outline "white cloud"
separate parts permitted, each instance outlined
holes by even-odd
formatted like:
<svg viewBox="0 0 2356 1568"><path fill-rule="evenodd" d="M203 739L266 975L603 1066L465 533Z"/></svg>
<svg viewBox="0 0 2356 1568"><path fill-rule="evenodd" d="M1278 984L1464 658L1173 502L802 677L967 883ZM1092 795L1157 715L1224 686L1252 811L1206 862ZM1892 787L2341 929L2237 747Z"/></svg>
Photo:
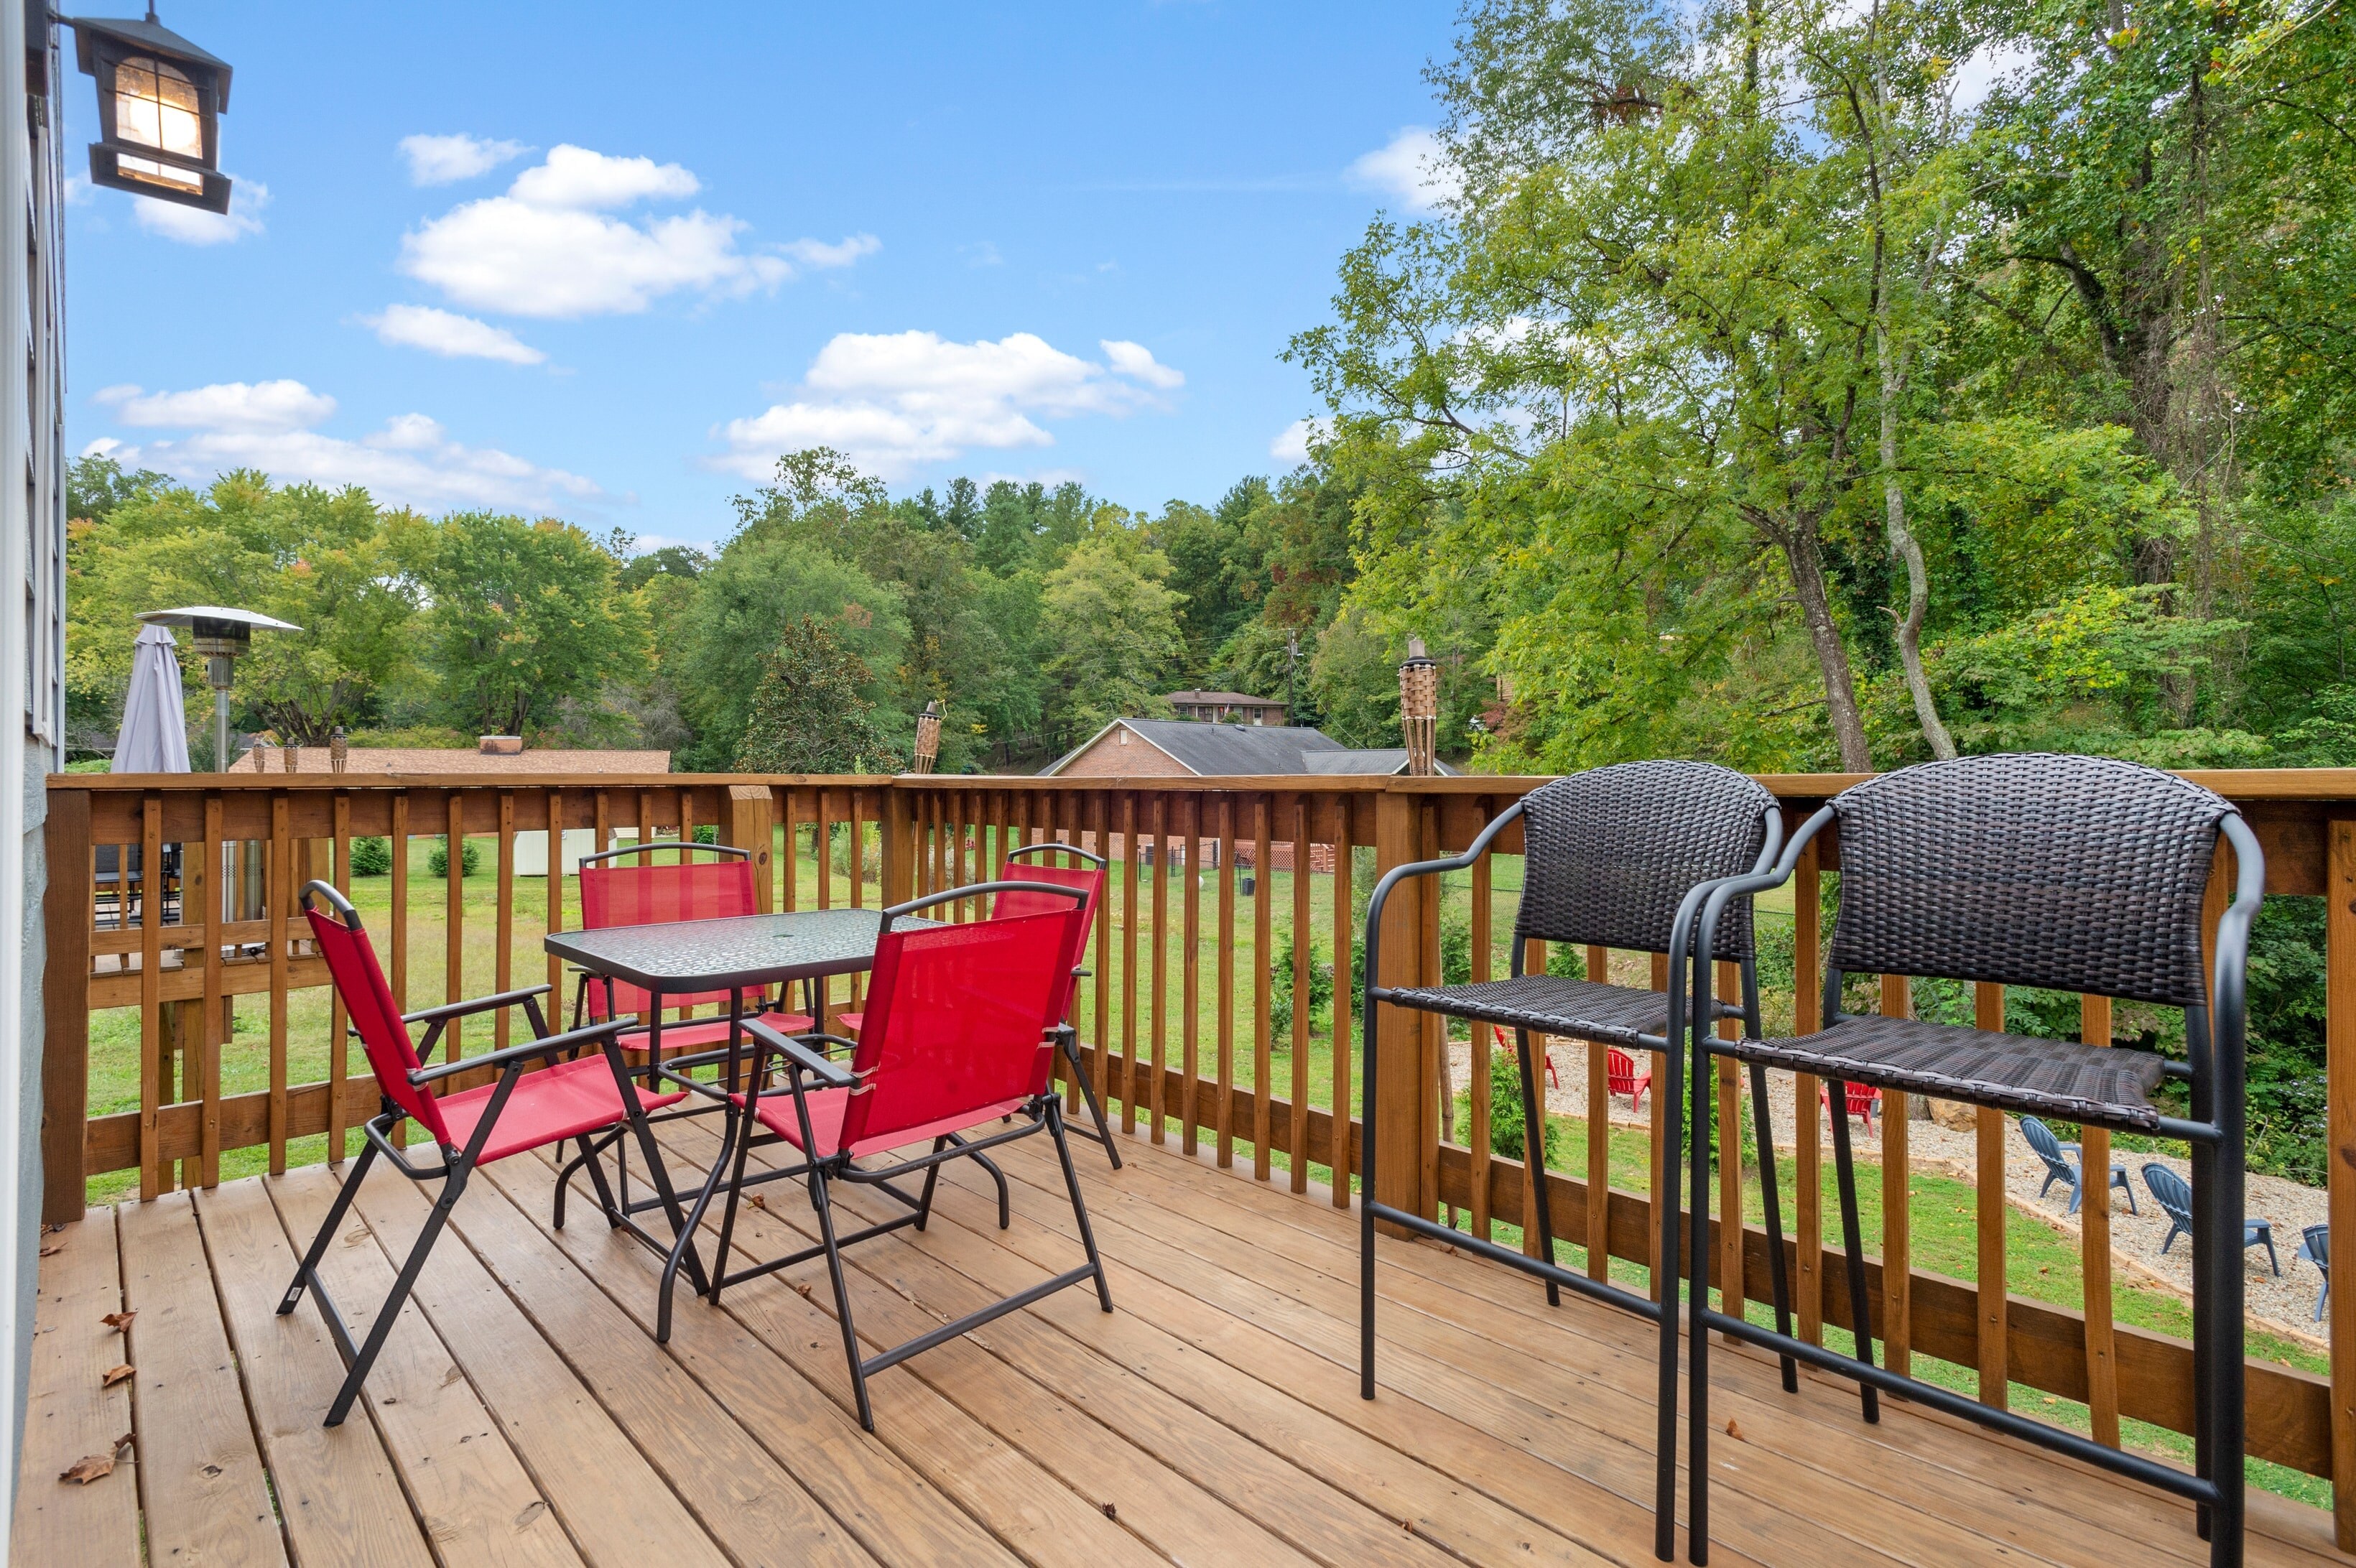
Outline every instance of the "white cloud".
<svg viewBox="0 0 2356 1568"><path fill-rule="evenodd" d="M1976 111L1999 80L2028 69L2034 61L2034 54L2027 48L2006 39L1993 39L1982 45L1956 67L1953 79L1954 102L1958 110L1967 113Z"/></svg>
<svg viewBox="0 0 2356 1568"><path fill-rule="evenodd" d="M1353 183L1398 199L1413 211L1430 212L1462 193L1462 179L1449 165L1433 132L1422 126L1403 127L1389 143L1354 160L1347 172Z"/></svg>
<svg viewBox="0 0 2356 1568"><path fill-rule="evenodd" d="M657 165L650 159L612 157L572 145L559 145L541 164L521 173L507 194L464 203L404 237L401 268L465 306L541 318L643 312L655 299L684 289L727 296L774 288L793 275L793 266L781 255L741 252L736 238L747 226L736 218L696 209L680 216L636 222L600 211L653 199L680 199L700 188L693 175L678 165ZM833 246L798 241L813 248L807 265L841 265L876 248L873 236L855 236Z"/></svg>
<svg viewBox="0 0 2356 1568"><path fill-rule="evenodd" d="M838 333L814 359L798 395L752 417L730 422L716 432L730 448L714 465L755 478L767 478L779 454L815 445L834 446L888 479L901 478L921 464L948 460L970 448L1001 449L1053 446L1055 437L1037 421L1092 413L1116 415L1165 406L1157 393L1183 384L1183 374L1159 363L1140 344L1106 341L1108 363L1099 364L1057 349L1035 335L1019 332L993 341L952 342L928 331L884 335Z"/></svg>
<svg viewBox="0 0 2356 1568"><path fill-rule="evenodd" d="M1136 342L1123 340L1099 340L1113 371L1162 390L1173 390L1184 383L1183 373L1157 362L1150 350Z"/></svg>
<svg viewBox="0 0 2356 1568"><path fill-rule="evenodd" d="M649 157L616 157L568 144L553 147L543 163L521 173L510 188L509 196L530 206L597 209L625 207L645 199L681 199L695 195L701 188L694 175L678 164L658 165Z"/></svg>
<svg viewBox="0 0 2356 1568"><path fill-rule="evenodd" d="M530 150L526 145L509 140L488 140L464 134L414 134L402 138L397 146L408 163L412 185L423 187L451 183L475 177Z"/></svg>
<svg viewBox="0 0 2356 1568"><path fill-rule="evenodd" d="M1305 463L1311 460L1310 443L1326 438L1327 427L1324 421L1303 417L1290 424L1271 441L1269 453L1274 459L1294 465Z"/></svg>
<svg viewBox="0 0 2356 1568"><path fill-rule="evenodd" d="M329 435L316 428L335 413L336 400L289 379L258 383L225 383L178 392L147 392L133 385L107 388L95 396L124 425L186 433L134 446L104 436L89 446L129 466L150 466L199 484L230 468L256 467L280 480L363 486L380 502L435 510L478 505L541 514L569 501L595 500L604 494L593 481L559 469L543 467L496 448L470 447L453 440L438 423L421 413L398 414L359 442Z"/></svg>
<svg viewBox="0 0 2356 1568"><path fill-rule="evenodd" d="M881 250L881 241L872 234L861 233L845 237L842 241L832 244L807 238L787 242L777 247L781 252L812 271L850 266L862 258Z"/></svg>
<svg viewBox="0 0 2356 1568"><path fill-rule="evenodd" d="M379 315L360 318L387 345L417 348L444 357L485 359L522 365L544 363L547 354L518 339L513 334L476 318L427 306L394 303Z"/></svg>
<svg viewBox="0 0 2356 1568"><path fill-rule="evenodd" d="M259 215L271 200L268 188L257 181L233 181L230 212L224 214L146 197L132 197L132 207L140 228L182 243L204 246L231 242L247 234L258 234L264 231Z"/></svg>

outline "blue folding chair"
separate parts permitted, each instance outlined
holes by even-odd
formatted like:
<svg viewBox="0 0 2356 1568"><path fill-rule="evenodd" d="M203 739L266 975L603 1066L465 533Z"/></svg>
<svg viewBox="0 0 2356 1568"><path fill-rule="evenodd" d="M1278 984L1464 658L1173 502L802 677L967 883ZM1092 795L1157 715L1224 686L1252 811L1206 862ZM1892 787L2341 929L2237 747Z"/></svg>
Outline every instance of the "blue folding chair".
<svg viewBox="0 0 2356 1568"><path fill-rule="evenodd" d="M2295 1255L2295 1262L2303 1259L2312 1263L2323 1277L2313 1313L2314 1321L2322 1321L2328 1310L2330 1285L2329 1243L2329 1227L2327 1223L2304 1228L2300 1245Z"/></svg>
<svg viewBox="0 0 2356 1568"><path fill-rule="evenodd" d="M2019 1117L2021 1133L2047 1168L2048 1176L2039 1193L2040 1200L2057 1180L2068 1183L2071 1196L2066 1213L2076 1214L2083 1197L2083 1150L2080 1143L2062 1143L2043 1122L2033 1116ZM2131 1213L2140 1215L2125 1165L2112 1164L2108 1185L2125 1191Z"/></svg>
<svg viewBox="0 0 2356 1568"><path fill-rule="evenodd" d="M2179 1234L2190 1234L2192 1227L2190 1186L2176 1171L2166 1165L2152 1162L2144 1167L2147 1186L2172 1223L2161 1248L2165 1255ZM2282 1273L2272 1234L2271 1221L2262 1219L2244 1220L2243 1249L2265 1245L2275 1277Z"/></svg>

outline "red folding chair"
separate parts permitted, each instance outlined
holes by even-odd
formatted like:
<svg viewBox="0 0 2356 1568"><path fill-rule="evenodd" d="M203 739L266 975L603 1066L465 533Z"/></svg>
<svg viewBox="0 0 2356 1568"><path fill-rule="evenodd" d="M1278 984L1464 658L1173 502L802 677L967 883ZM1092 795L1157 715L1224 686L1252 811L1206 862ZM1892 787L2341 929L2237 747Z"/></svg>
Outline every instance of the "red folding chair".
<svg viewBox="0 0 2356 1568"><path fill-rule="evenodd" d="M1048 841L1011 851L1005 858L1008 864L1024 860L1021 874L1024 878L1076 889L1085 894L1076 954L1085 955L1106 881L1105 857L1066 843ZM1091 972L1075 963L1055 1009L1055 1042L1085 1101L1095 1129L1089 1135L1103 1145L1115 1170L1123 1164L1102 1104L1087 1074L1070 1013L1077 981ZM990 918L993 919L1046 912L1062 902L1038 894L1012 891L995 896ZM1061 854L1088 863L1086 868L1032 864L1023 857ZM848 1035L858 1036L865 1015L857 1011L839 1014L836 1019ZM781 1033L797 1033L793 1028L777 1026Z"/></svg>
<svg viewBox="0 0 2356 1568"><path fill-rule="evenodd" d="M1640 1070L1629 1054L1617 1048L1609 1048L1607 1056L1607 1087L1609 1094L1629 1096L1632 1110L1638 1109L1643 1095L1651 1090L1652 1077L1649 1062Z"/></svg>
<svg viewBox="0 0 2356 1568"><path fill-rule="evenodd" d="M657 840L582 856L578 872L584 927L594 929L747 916L759 912L752 854L743 848L683 840ZM647 1016L652 999L648 992L629 983L581 974L575 999L575 1026L626 1014ZM663 1047L686 1051L724 1044L729 1030L726 1016L667 1023L662 1031ZM766 995L746 998L748 1015L757 1014L780 1033L801 1034L814 1026L809 1014L784 1011L782 995L774 1008ZM664 995L666 1010L729 1003L730 990ZM665 850L678 853L678 864L613 864L629 857L649 857ZM639 1027L624 1034L625 1049L645 1050L648 1031ZM690 863L690 854L699 851L717 857L701 864Z"/></svg>
<svg viewBox="0 0 2356 1568"><path fill-rule="evenodd" d="M291 1314L307 1288L316 1298L348 1370L324 1423L332 1428L343 1421L474 1169L508 1156L577 1138L605 1146L634 1132L676 1234L684 1219L656 1149L646 1113L681 1100L683 1092L651 1093L634 1085L617 1041L631 1018L607 1019L562 1034L549 1035L538 1000L550 987L541 985L401 1015L356 911L344 894L322 880L305 885L299 902L380 1089L382 1111L364 1126L365 1144L280 1304L278 1315ZM357 1347L317 1269L367 1174L380 1155L415 1182L441 1181L441 1191L365 1341ZM535 1037L529 1042L435 1067L423 1066L446 1026L457 1017L522 1005ZM439 1164L421 1167L390 1140L403 1119L412 1119L432 1137ZM641 1230L616 1202L594 1158L589 1164L607 1218L662 1251L672 1245ZM455 1074L497 1069L496 1082L438 1097L429 1090ZM411 1039L409 1025L427 1026L422 1047ZM600 1047L594 1056L573 1055L587 1047Z"/></svg>
<svg viewBox="0 0 2356 1568"><path fill-rule="evenodd" d="M884 910L864 1027L848 1068L823 1055L819 1035L798 1039L754 1024L755 1085L781 1069L786 1085L733 1096L723 1146L686 1223L681 1250L723 1184L727 1197L709 1294L715 1305L724 1288L821 1255L826 1257L859 1416L867 1431L874 1428L865 1380L914 1355L1078 1282L1093 1278L1103 1311L1113 1308L1071 1159L1048 1041L1080 942L1082 893L1057 884L1023 880L959 888ZM842 1247L928 1219L940 1165L1045 1131L1055 1143L1087 1262L873 1356L862 1359L843 1270ZM740 1198L746 1186L792 1176L805 1178L821 1237L819 1244L731 1273L727 1269ZM1069 901L1064 909L901 932L891 929L896 918L950 900L1012 891ZM838 1236L829 1194L838 1181L873 1186L909 1210ZM783 1142L801 1152L801 1163L746 1179L749 1150ZM867 1170L857 1160L929 1141L931 1151ZM667 1337L672 1272L666 1270L656 1337ZM922 1194L909 1194L894 1180L923 1171ZM1010 1222L1001 1182L1000 1226Z"/></svg>
<svg viewBox="0 0 2356 1568"><path fill-rule="evenodd" d="M1849 1081L1846 1085L1845 1105L1847 1117L1863 1121L1869 1132L1875 1130L1881 1092L1879 1089ZM1829 1112L1829 1092L1827 1088L1820 1085L1819 1093L1820 1105Z"/></svg>

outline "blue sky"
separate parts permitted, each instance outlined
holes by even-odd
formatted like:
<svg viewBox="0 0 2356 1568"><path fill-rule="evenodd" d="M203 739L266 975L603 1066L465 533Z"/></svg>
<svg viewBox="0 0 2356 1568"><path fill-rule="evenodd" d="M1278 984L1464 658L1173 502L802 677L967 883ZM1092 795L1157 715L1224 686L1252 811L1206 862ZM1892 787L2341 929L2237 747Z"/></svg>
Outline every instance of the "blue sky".
<svg viewBox="0 0 2356 1568"><path fill-rule="evenodd" d="M1324 318L1337 260L1379 208L1404 212L1419 199L1413 131L1436 118L1419 69L1446 48L1451 10L1439 5L1144 4L1007 6L240 5L164 0L161 20L235 66L221 162L239 183L229 220L80 186L69 215L70 440L196 479L246 462L287 478L365 482L380 500L552 513L654 542L712 542L731 526L727 499L766 473L779 450L825 441L852 451L902 492L956 475L1077 480L1125 505L1213 499L1239 476L1289 467L1272 447L1314 404L1302 372L1277 359L1289 335ZM77 74L66 85L70 171L95 134L94 84Z"/></svg>

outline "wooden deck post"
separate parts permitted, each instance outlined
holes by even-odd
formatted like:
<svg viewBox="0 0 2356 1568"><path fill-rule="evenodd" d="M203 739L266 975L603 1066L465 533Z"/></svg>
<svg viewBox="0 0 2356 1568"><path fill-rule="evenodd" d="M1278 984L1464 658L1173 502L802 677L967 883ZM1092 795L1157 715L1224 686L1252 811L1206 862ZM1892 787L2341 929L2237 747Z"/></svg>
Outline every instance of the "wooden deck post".
<svg viewBox="0 0 2356 1568"><path fill-rule="evenodd" d="M1377 1011L1378 1060L1371 1082L1378 1087L1378 1118L1366 1118L1365 1136L1375 1143L1376 1197L1383 1204L1426 1217L1433 1215L1437 1194L1425 1188L1423 1151L1436 1141L1435 1104L1424 1064L1422 1015L1387 1005ZM1384 911L1377 984L1405 986L1423 983L1422 903L1428 888L1419 878L1395 887ZM1415 859L1419 845L1418 798L1403 790L1387 789L1376 803L1376 877Z"/></svg>
<svg viewBox="0 0 2356 1568"><path fill-rule="evenodd" d="M727 790L724 820L720 828L724 843L751 851L756 893L756 908L766 914L775 908L773 850L774 803L770 788L759 785L730 785ZM887 869L892 858L888 818L883 854ZM885 797L887 803L896 797L887 790Z"/></svg>
<svg viewBox="0 0 2356 1568"><path fill-rule="evenodd" d="M884 789L880 820L880 901L887 907L908 900L915 895L915 874L918 846L916 843L915 809L921 797L916 789L893 786ZM793 875L791 845L789 841L787 875Z"/></svg>
<svg viewBox="0 0 2356 1568"><path fill-rule="evenodd" d="M2356 820L2334 819L2329 822L2326 885L2327 1036L2328 1171L2327 1217L2330 1224L2330 1254L2343 1288L2333 1294L2329 1307L2331 1477L2336 1539L2341 1551L2356 1551Z"/></svg>
<svg viewBox="0 0 2356 1568"><path fill-rule="evenodd" d="M43 901L45 961L42 999L44 1029L41 1088L42 1223L60 1224L81 1219L85 1207L84 1143L88 1109L89 983L91 923L91 797L86 790L51 792L44 831L47 887Z"/></svg>

